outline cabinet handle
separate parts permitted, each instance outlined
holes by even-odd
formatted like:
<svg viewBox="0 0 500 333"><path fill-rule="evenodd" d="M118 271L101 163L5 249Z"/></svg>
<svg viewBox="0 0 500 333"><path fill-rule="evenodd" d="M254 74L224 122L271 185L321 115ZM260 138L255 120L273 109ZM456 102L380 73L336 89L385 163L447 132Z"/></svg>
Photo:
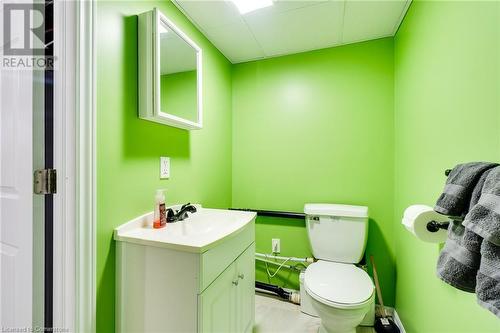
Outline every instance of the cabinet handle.
<svg viewBox="0 0 500 333"><path fill-rule="evenodd" d="M236 281L232 281L232 284L236 286L240 283L239 282L238 280L234 280Z"/></svg>
<svg viewBox="0 0 500 333"><path fill-rule="evenodd" d="M239 274L238 277L240 279L244 279L244 274Z"/></svg>

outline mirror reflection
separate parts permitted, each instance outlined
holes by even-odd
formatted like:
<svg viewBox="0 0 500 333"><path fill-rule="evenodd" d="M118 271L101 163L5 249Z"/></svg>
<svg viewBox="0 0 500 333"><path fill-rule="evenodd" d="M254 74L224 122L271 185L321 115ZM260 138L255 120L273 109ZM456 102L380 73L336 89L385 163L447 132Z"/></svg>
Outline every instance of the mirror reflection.
<svg viewBox="0 0 500 333"><path fill-rule="evenodd" d="M160 111L166 113L194 122L198 121L197 75L197 51L165 23L161 22L159 31L160 35Z"/></svg>

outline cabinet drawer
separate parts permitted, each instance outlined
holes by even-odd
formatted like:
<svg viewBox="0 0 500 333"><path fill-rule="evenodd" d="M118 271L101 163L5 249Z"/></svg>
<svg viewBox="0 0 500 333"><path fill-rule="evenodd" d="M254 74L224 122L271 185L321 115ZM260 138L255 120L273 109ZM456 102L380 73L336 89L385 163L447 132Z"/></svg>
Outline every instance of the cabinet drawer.
<svg viewBox="0 0 500 333"><path fill-rule="evenodd" d="M226 239L220 244L202 254L200 260L200 293L204 290L247 248L250 244L254 242L255 236L254 220L245 226L241 231L227 239Z"/></svg>

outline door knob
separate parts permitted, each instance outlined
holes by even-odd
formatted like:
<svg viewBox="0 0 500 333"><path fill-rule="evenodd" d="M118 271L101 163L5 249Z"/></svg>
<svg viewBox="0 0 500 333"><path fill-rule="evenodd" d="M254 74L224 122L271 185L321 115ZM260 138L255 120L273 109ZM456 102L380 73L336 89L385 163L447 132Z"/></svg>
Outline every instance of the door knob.
<svg viewBox="0 0 500 333"><path fill-rule="evenodd" d="M232 281L232 284L236 286L240 283L239 282L238 280L234 280L236 281Z"/></svg>
<svg viewBox="0 0 500 333"><path fill-rule="evenodd" d="M244 279L244 274L239 274L238 277L240 279Z"/></svg>

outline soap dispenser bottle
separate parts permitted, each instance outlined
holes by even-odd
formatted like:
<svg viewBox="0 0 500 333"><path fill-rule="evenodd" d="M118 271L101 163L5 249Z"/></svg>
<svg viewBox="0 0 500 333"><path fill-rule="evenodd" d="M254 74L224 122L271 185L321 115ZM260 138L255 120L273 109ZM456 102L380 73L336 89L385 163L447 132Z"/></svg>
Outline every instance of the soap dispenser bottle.
<svg viewBox="0 0 500 333"><path fill-rule="evenodd" d="M154 216L153 221L153 228L157 229L165 227L167 222L166 214L165 197L164 190L160 189L156 191L155 200Z"/></svg>

